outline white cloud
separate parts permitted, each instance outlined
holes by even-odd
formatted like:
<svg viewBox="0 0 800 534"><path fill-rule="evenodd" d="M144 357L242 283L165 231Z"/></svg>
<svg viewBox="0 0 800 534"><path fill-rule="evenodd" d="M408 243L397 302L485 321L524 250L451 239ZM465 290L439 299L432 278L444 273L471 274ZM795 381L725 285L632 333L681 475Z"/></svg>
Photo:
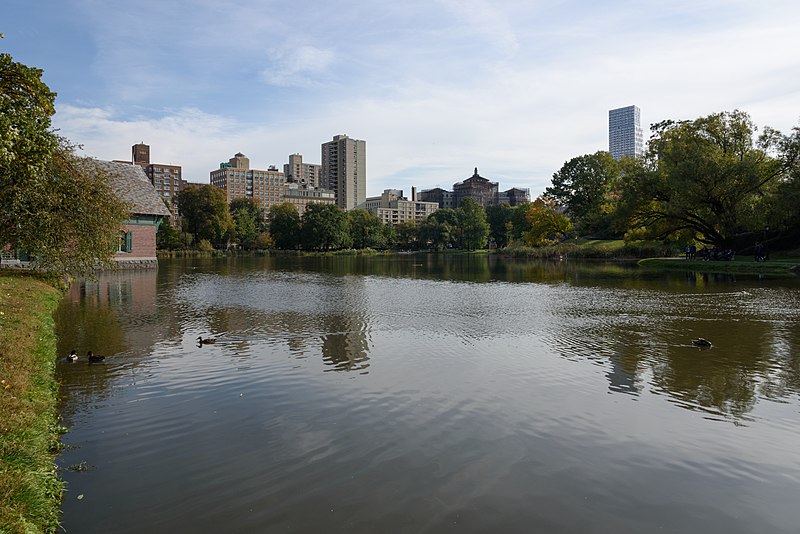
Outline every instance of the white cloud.
<svg viewBox="0 0 800 534"><path fill-rule="evenodd" d="M280 86L299 86L303 87L317 84L320 77L325 74L334 61L335 57L334 51L307 45L292 47L286 47L272 51L270 55L273 63L262 72L262 77L267 83Z"/></svg>
<svg viewBox="0 0 800 534"><path fill-rule="evenodd" d="M736 108L750 112L755 122L788 131L800 119L800 58L800 4L785 2L755 6L747 2L697 1L661 1L656 4L621 3L441 1L409 3L376 3L356 9L345 3L327 4L320 9L279 2L251 2L231 11L210 3L187 16L205 29L200 35L160 22L148 40L141 37L140 28L114 29L109 23L96 39L102 50L93 63L107 89L88 98L59 101L55 124L90 154L107 159L126 159L134 142L150 143L153 161L182 164L190 180L207 182L208 172L240 150L258 167L284 163L289 153L302 152L308 161L319 162L320 144L339 132L367 140L369 195L387 188L446 186L469 176L476 165L483 176L500 181L501 187L530 187L534 196L546 187L552 174L570 157L607 148L607 109L636 103L642 110L643 127L666 118L690 118ZM98 28L107 16L98 12L93 19Z"/></svg>

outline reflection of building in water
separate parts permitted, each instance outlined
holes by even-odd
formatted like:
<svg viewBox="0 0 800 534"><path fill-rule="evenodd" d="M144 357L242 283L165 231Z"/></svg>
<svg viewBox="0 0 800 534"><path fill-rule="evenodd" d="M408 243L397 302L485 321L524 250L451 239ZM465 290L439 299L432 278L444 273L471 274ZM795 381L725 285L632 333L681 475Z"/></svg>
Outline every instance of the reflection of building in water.
<svg viewBox="0 0 800 534"><path fill-rule="evenodd" d="M615 392L638 395L640 388L636 382L636 378L637 362L635 357L627 357L623 354L616 354L610 358L610 369L606 376L609 382L609 390Z"/></svg>
<svg viewBox="0 0 800 534"><path fill-rule="evenodd" d="M81 280L72 284L67 297L61 302L56 319L60 352L67 352L73 348L92 351L107 356L126 351L148 352L157 339L163 337L164 326L159 318L156 303L157 271L152 269L100 273L97 280Z"/></svg>
<svg viewBox="0 0 800 534"><path fill-rule="evenodd" d="M363 278L345 278L342 283L331 287L331 292L320 301L322 309L327 308L321 318L323 362L327 365L332 365L334 370L355 371L366 369L369 365L369 342L364 312L365 289Z"/></svg>

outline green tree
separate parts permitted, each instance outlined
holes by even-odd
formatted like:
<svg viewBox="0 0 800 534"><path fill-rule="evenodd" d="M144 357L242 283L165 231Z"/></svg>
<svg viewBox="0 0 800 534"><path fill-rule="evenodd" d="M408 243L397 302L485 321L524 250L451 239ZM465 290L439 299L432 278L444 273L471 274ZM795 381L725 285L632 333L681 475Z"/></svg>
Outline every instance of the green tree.
<svg viewBox="0 0 800 534"><path fill-rule="evenodd" d="M292 250L297 248L300 244L301 236L301 218L296 206L290 203L284 203L271 207L269 214L269 232L276 247L280 249Z"/></svg>
<svg viewBox="0 0 800 534"><path fill-rule="evenodd" d="M612 235L612 221L608 213L603 209L606 202L609 186L616 180L620 173L620 164L607 151L599 151L595 153L576 157L568 161L553 175L552 186L546 189L546 194L564 207L580 233L608 237Z"/></svg>
<svg viewBox="0 0 800 534"><path fill-rule="evenodd" d="M336 206L313 203L307 206L302 218L301 237L303 248L310 250L322 250L326 251L350 247L350 240L347 213Z"/></svg>
<svg viewBox="0 0 800 534"><path fill-rule="evenodd" d="M265 211L252 197L240 197L231 201L229 207L229 211L233 220L235 229L235 239L243 248L248 249L257 248L257 241L259 236L267 231L267 227Z"/></svg>
<svg viewBox="0 0 800 534"><path fill-rule="evenodd" d="M418 225L419 240L424 244L433 249L438 250L444 250L451 242L452 227L449 223L437 220L433 213Z"/></svg>
<svg viewBox="0 0 800 534"><path fill-rule="evenodd" d="M179 193L177 201L182 217L184 230L193 234L195 246L199 244L202 240L206 240L218 247L223 246L231 239L235 231L235 227L228 208L225 193L220 189L212 185L198 185L189 187Z"/></svg>
<svg viewBox="0 0 800 534"><path fill-rule="evenodd" d="M568 233L572 230L572 224L567 216L559 212L557 202L543 194L532 203L527 205L526 216L529 223L529 229L525 235L525 242L531 246L541 246L558 243Z"/></svg>
<svg viewBox="0 0 800 534"><path fill-rule="evenodd" d="M0 54L0 244L29 253L43 268L74 274L90 273L97 264L109 264L113 261L114 247L122 224L130 209L112 190L109 178L91 159L76 156L74 145L50 130L55 94L41 81L42 71L16 62L7 54Z"/></svg>
<svg viewBox="0 0 800 534"><path fill-rule="evenodd" d="M360 249L368 248L377 249L385 249L387 244L386 237L383 231L383 224L378 217L374 215L367 210L361 209L357 209L347 212L350 235L353 248Z"/></svg>
<svg viewBox="0 0 800 534"><path fill-rule="evenodd" d="M405 221L396 225L395 228L397 247L403 250L414 250L418 248L418 225L416 221Z"/></svg>
<svg viewBox="0 0 800 534"><path fill-rule="evenodd" d="M471 198L466 198L461 202L461 206L456 210L458 217L462 240L462 247L468 250L474 250L486 247L489 232L489 226L486 219L486 213L483 207L475 200Z"/></svg>
<svg viewBox="0 0 800 534"><path fill-rule="evenodd" d="M439 229L434 231L434 236L425 238L436 240L435 234L440 234L447 237L446 243L441 244L445 247L450 247L461 248L461 243L463 234L463 230L460 225L459 214L456 209L447 208L443 208L437 210L429 216L429 219L436 222Z"/></svg>
<svg viewBox="0 0 800 534"><path fill-rule="evenodd" d="M788 162L770 155L784 139L775 131L767 127L759 138L755 139L756 128L747 114L738 110L714 114L691 121L666 121L652 126L653 134L646 157L640 160L623 162L623 170L618 189L619 201L616 209L628 222L629 228L640 228L643 237L666 239L686 231L704 243L730 249L736 233L754 229L753 215L760 211L761 199L766 196L788 169Z"/></svg>
<svg viewBox="0 0 800 534"><path fill-rule="evenodd" d="M486 207L486 216L490 231L489 236L495 243L500 248L507 246L512 239L513 231L512 215L516 210L507 204Z"/></svg>
<svg viewBox="0 0 800 534"><path fill-rule="evenodd" d="M232 215L241 210L246 210L250 218L255 224L257 233L262 233L268 231L268 224L265 209L259 205L257 201L251 197L242 197L231 200L229 207L229 211Z"/></svg>
<svg viewBox="0 0 800 534"><path fill-rule="evenodd" d="M183 248L183 241L181 233L179 229L172 226L168 220L164 220L159 226L156 236L157 246L158 250L178 250Z"/></svg>
<svg viewBox="0 0 800 534"><path fill-rule="evenodd" d="M779 181L769 196L769 207L767 215L764 221L764 229L766 234L766 228L770 228L774 231L783 232L789 232L795 235L795 243L800 227L800 126L794 128L791 135L784 138L781 143L780 152L781 159L787 172L783 179Z"/></svg>

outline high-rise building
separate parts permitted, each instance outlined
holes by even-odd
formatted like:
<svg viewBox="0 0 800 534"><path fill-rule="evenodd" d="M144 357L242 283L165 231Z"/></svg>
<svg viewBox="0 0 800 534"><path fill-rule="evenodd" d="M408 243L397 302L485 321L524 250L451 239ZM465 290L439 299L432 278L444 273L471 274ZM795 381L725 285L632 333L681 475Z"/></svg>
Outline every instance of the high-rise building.
<svg viewBox="0 0 800 534"><path fill-rule="evenodd" d="M302 155L297 153L289 156L289 163L284 165L284 174L287 182L300 184L309 187L316 188L320 186L321 172L321 165L308 163L303 163Z"/></svg>
<svg viewBox="0 0 800 534"><path fill-rule="evenodd" d="M643 136L640 124L640 111L637 106L633 105L621 108L609 110L609 151L616 160L620 160L624 156L637 157L643 155Z"/></svg>
<svg viewBox="0 0 800 534"><path fill-rule="evenodd" d="M131 152L132 156L130 161L118 160L113 161L117 163L131 163L139 166L143 168L148 178L161 197L169 203L170 210L173 214L172 221L173 226L177 223L175 200L176 195L185 188L185 182L182 178L182 167L178 165L174 165L154 163L150 163L150 146L143 143L139 143L132 146Z"/></svg>
<svg viewBox="0 0 800 534"><path fill-rule="evenodd" d="M366 154L365 141L350 138L346 135L336 135L332 141L321 144L322 158L322 174L321 187L335 192L337 206L345 210L352 210L366 201Z"/></svg>
<svg viewBox="0 0 800 534"><path fill-rule="evenodd" d="M265 215L268 215L270 208L275 205L283 202L283 193L285 181L284 174L272 165L266 170L250 169L250 161L244 154L238 153L227 162L220 163L219 169L210 172L210 178L211 184L225 191L228 203L237 198L253 198L265 211Z"/></svg>

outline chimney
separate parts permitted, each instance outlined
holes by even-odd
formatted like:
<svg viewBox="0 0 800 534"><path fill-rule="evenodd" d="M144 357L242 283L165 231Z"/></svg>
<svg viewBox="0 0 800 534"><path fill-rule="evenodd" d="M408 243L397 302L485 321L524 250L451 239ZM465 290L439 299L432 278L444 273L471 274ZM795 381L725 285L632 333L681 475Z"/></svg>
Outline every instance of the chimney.
<svg viewBox="0 0 800 534"><path fill-rule="evenodd" d="M416 202L417 198L416 197L416 187L414 186L412 186L411 191L411 200L412 202Z"/></svg>

